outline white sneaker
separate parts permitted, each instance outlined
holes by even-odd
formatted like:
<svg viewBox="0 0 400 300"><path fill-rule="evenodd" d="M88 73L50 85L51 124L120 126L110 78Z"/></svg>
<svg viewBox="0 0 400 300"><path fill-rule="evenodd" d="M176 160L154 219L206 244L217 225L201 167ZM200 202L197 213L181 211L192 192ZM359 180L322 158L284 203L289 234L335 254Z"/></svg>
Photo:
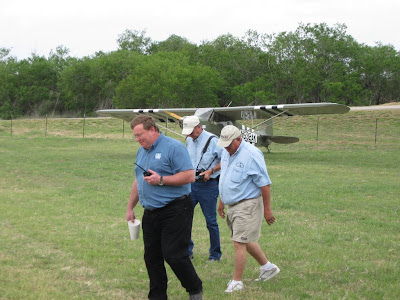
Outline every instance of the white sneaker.
<svg viewBox="0 0 400 300"><path fill-rule="evenodd" d="M243 284L240 280L240 282L235 282L232 280L230 280L227 286L227 289L224 291L227 293L231 293L235 291L238 291L243 289Z"/></svg>
<svg viewBox="0 0 400 300"><path fill-rule="evenodd" d="M278 274L279 274L280 270L275 264L272 264L272 265L269 269L265 270L261 270L261 272L259 276L255 281L266 281L272 278Z"/></svg>

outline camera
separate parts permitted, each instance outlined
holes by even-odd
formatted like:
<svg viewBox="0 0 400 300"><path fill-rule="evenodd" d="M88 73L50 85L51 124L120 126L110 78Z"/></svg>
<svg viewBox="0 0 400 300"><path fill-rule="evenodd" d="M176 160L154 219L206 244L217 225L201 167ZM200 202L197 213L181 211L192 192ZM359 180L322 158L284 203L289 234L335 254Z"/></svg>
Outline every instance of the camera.
<svg viewBox="0 0 400 300"><path fill-rule="evenodd" d="M205 171L204 169L199 169L201 170L196 170L195 176L195 180L199 182L203 182L204 180L204 175L201 175L199 174Z"/></svg>

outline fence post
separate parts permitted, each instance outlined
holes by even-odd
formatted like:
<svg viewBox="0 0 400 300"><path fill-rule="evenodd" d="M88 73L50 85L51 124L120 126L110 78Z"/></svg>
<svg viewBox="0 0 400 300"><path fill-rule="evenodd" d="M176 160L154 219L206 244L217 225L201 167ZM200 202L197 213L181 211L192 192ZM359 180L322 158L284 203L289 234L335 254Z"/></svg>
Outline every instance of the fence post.
<svg viewBox="0 0 400 300"><path fill-rule="evenodd" d="M48 123L47 113L46 115L46 117L45 121L46 119L45 124L45 139L47 137L47 133Z"/></svg>
<svg viewBox="0 0 400 300"><path fill-rule="evenodd" d="M84 117L83 128L83 139L85 136L85 120L86 116L84 113Z"/></svg>

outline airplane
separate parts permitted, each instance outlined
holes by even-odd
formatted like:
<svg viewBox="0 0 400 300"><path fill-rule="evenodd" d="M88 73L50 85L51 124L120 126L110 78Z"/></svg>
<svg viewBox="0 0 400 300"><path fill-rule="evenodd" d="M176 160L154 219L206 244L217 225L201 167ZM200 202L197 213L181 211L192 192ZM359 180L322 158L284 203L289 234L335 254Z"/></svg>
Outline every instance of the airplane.
<svg viewBox="0 0 400 300"><path fill-rule="evenodd" d="M202 125L206 130L219 136L221 129L227 125L234 125L240 129L244 140L257 146L265 146L270 151L269 145L273 142L284 144L299 142L299 137L273 135L273 128L272 123L273 119L283 116L308 115L331 114L342 114L347 113L350 109L348 106L335 103L304 103L302 104L290 104L268 105L249 106L196 108L172 108L140 109L108 109L95 111L102 116L118 118L131 122L136 115L145 114L151 115L152 117L166 126L161 125L162 128L169 130L168 123L178 123L182 128L182 121L185 116L196 115L199 119ZM240 121L249 121L252 120L263 120L259 124L249 127L240 123ZM174 131L175 134L186 137Z"/></svg>

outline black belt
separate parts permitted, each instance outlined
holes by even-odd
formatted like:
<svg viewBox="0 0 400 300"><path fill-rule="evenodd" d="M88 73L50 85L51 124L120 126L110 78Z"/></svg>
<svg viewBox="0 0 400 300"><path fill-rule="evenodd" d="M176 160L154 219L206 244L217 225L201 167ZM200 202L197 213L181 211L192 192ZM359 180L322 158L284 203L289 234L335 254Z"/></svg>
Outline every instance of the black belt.
<svg viewBox="0 0 400 300"><path fill-rule="evenodd" d="M165 205L165 206L158 208L148 209L144 209L151 212L156 212L161 210L174 204L176 204L176 203L186 199L189 197L189 194L185 194L187 195L184 195L180 197L174 199L170 202Z"/></svg>
<svg viewBox="0 0 400 300"><path fill-rule="evenodd" d="M187 195L184 195L180 197L174 199L174 200L167 204L167 205L175 201L178 201L186 199L189 195L190 194L185 194Z"/></svg>

